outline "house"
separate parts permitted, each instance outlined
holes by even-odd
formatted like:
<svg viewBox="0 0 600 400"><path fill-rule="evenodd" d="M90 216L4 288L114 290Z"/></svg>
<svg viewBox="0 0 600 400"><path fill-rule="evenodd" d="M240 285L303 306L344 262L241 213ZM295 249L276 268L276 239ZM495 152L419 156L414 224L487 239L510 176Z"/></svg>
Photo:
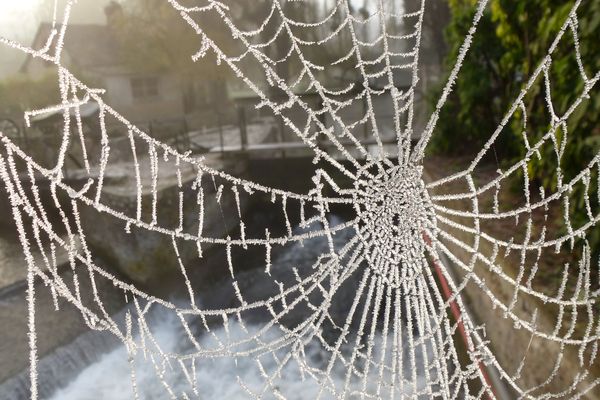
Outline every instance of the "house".
<svg viewBox="0 0 600 400"><path fill-rule="evenodd" d="M152 121L184 119L190 105L185 103L189 95L182 87L175 75L167 72L150 74L137 72L124 61L112 22L118 13L122 12L120 5L114 2L105 8L107 23L103 25L95 24L69 24L66 30L61 58L62 63L76 74L78 78L94 87L106 88L105 102L134 123L145 125ZM56 70L56 66L42 59L28 55L19 71L36 80ZM34 49L43 48L51 34L52 25L48 23L41 23L32 43Z"/></svg>

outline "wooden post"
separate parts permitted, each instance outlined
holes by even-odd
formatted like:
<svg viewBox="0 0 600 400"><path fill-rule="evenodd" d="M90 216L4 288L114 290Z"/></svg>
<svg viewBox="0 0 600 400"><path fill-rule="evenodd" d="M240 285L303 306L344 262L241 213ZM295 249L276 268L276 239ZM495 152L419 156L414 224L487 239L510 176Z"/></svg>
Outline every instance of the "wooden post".
<svg viewBox="0 0 600 400"><path fill-rule="evenodd" d="M26 149L29 149L29 140L27 128L25 124L23 122L21 125L21 129L22 135L24 139L24 144Z"/></svg>
<svg viewBox="0 0 600 400"><path fill-rule="evenodd" d="M279 119L279 133L278 142L280 143L284 143L285 139L284 133L285 131L285 125L283 119L284 118L280 116ZM282 158L286 158L285 150L282 147L281 154Z"/></svg>
<svg viewBox="0 0 600 400"><path fill-rule="evenodd" d="M218 110L214 110L216 111L218 125L219 133L220 145L221 153L221 157L225 156L224 155L224 144L223 131L221 115L219 111Z"/></svg>
<svg viewBox="0 0 600 400"><path fill-rule="evenodd" d="M325 144L328 139L325 133L317 134L317 139L316 141L317 147L326 152L326 148ZM319 121L326 130L327 127L327 113L321 113L317 116ZM318 104L319 111L322 111L324 107L324 103L323 99L319 99ZM336 123L332 123L333 129Z"/></svg>
<svg viewBox="0 0 600 400"><path fill-rule="evenodd" d="M240 135L241 151L245 151L247 147L247 132L246 119L245 108L243 105L239 105L241 106L238 106L238 122L240 130Z"/></svg>
<svg viewBox="0 0 600 400"><path fill-rule="evenodd" d="M366 94L366 92L362 99L363 111L363 115L367 115L366 114L368 111L368 107ZM369 120L368 117L365 121L364 126L364 138L365 140L369 138L369 134L368 127Z"/></svg>
<svg viewBox="0 0 600 400"><path fill-rule="evenodd" d="M179 138L180 134L179 131L176 131L176 133L174 137L175 141L175 148L177 151L181 151L179 144Z"/></svg>
<svg viewBox="0 0 600 400"><path fill-rule="evenodd" d="M189 133L189 127L187 121L185 117L183 117L183 129L184 133L183 137L185 145L185 147L186 147L184 151L191 149L191 142Z"/></svg>

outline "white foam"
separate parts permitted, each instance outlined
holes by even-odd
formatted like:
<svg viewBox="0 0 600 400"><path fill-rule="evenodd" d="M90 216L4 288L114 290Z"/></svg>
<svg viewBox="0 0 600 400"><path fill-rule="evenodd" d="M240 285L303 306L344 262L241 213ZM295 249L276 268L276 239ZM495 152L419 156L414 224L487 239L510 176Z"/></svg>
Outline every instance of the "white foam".
<svg viewBox="0 0 600 400"><path fill-rule="evenodd" d="M258 393L265 387L265 379L261 374L255 358L249 357L220 357L212 359L201 359L196 362L196 377L198 396L194 395L192 388L179 365L175 364L165 369L164 379L177 398L183 398L184 392L190 399L199 398L205 400L234 400L251 398L242 385ZM97 362L85 369L68 386L57 391L50 400L128 400L134 398L132 386L130 366L126 349L122 346L104 356ZM306 380L301 379L300 369L294 360L284 366L280 374L274 382L275 390L289 400L299 400L317 397L320 387L318 382L306 374ZM158 399L169 398L169 394L160 380L152 362L145 360L141 352L135 356L135 371L137 391L140 399ZM180 344L184 341L175 321L164 319L155 328L154 333L161 350L168 353L181 352ZM328 360L329 355L317 342L312 342L305 348L307 360L312 360L314 367L323 368ZM331 375L330 383L338 394L343 390L347 370L342 363L336 363ZM249 336L239 325L231 323L227 333L222 329L215 331L217 336L232 341ZM267 373L273 373L279 365L272 355L268 354L260 358L261 363ZM367 380L367 384L372 394L377 378L378 370L372 369ZM199 341L201 346L214 347L217 341L212 337L205 334ZM351 381L349 392L360 389L363 381L355 377ZM375 355L381 351L381 336L377 335L375 347ZM412 391L413 386L411 382L404 380L404 393ZM325 389L321 398L326 399L334 399L332 392ZM267 389L263 398L274 399L273 388ZM279 335L272 331L261 337L266 340L275 338ZM416 386L419 391L427 384L418 376ZM287 351L281 350L276 355L283 357ZM256 332L259 327L249 327L250 332ZM410 369L407 365L404 371L410 377ZM389 397L389 388L384 388L383 392ZM402 398L401 392L397 392L396 398ZM386 351L390 352L389 339Z"/></svg>

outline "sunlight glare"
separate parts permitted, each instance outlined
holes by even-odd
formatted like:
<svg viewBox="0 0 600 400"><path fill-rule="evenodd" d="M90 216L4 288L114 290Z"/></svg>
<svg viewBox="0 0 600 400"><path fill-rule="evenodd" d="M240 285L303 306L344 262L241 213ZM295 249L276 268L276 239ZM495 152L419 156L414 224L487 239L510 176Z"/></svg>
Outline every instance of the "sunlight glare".
<svg viewBox="0 0 600 400"><path fill-rule="evenodd" d="M40 0L17 0L19 1L11 0L0 0L0 10L2 14L20 13L21 12L31 11L40 4Z"/></svg>

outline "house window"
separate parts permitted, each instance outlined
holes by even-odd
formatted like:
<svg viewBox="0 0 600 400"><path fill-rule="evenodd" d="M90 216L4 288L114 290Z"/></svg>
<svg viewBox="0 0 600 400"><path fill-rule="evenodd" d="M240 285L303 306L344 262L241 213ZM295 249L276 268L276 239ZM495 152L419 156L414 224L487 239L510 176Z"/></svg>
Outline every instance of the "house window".
<svg viewBox="0 0 600 400"><path fill-rule="evenodd" d="M155 77L145 77L143 78L131 78L131 84L132 94L135 99L149 98L158 96L158 79Z"/></svg>

